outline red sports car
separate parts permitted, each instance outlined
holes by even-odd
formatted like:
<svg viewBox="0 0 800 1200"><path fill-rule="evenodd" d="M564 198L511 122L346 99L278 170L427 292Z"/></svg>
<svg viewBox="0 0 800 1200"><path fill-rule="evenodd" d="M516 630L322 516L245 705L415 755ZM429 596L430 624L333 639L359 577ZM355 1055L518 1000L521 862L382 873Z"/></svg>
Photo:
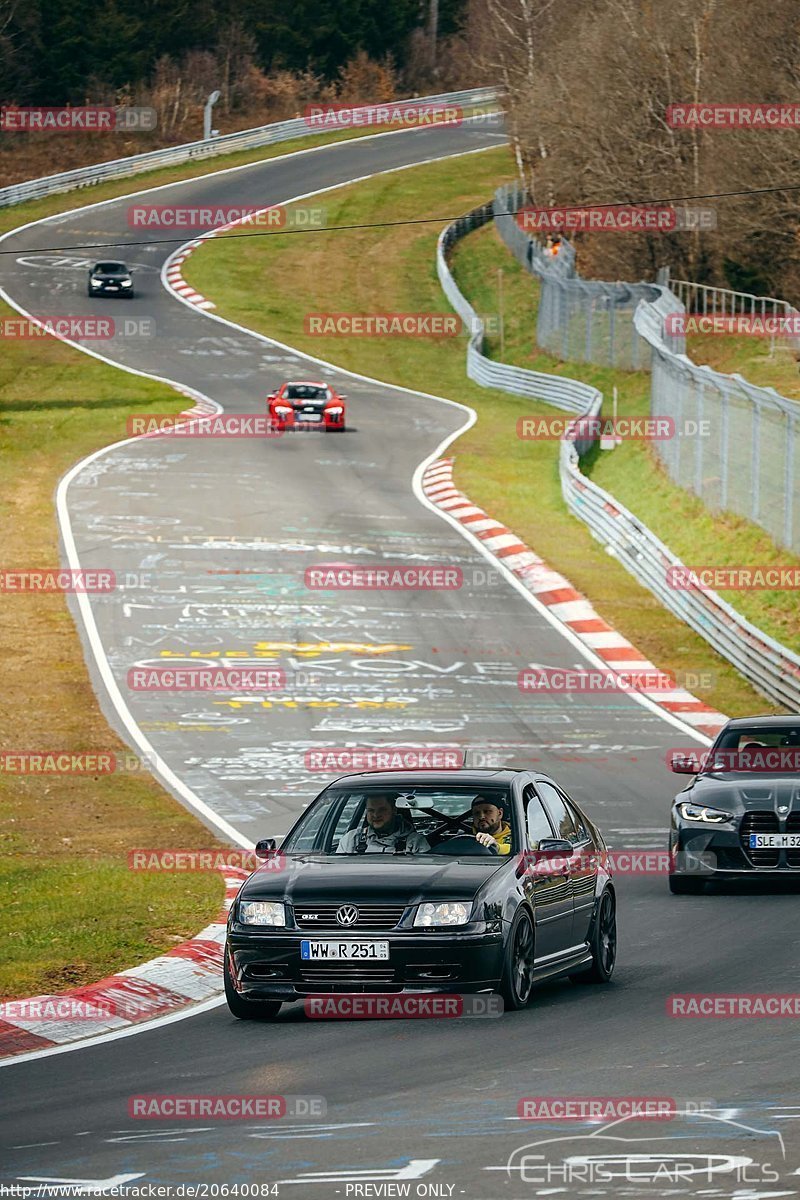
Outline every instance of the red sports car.
<svg viewBox="0 0 800 1200"><path fill-rule="evenodd" d="M268 412L271 424L281 431L300 428L317 429L328 431L344 431L346 427L345 397L323 382L315 381L295 381L283 383L278 391L267 397Z"/></svg>

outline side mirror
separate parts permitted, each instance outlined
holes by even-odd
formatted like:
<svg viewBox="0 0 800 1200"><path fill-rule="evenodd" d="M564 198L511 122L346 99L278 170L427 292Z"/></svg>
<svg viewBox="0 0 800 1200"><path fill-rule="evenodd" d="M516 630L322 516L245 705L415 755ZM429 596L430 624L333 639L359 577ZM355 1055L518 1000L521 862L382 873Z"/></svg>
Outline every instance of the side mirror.
<svg viewBox="0 0 800 1200"><path fill-rule="evenodd" d="M348 398L347 395L343 394L339 394L339 399L341 400L345 400Z"/></svg>
<svg viewBox="0 0 800 1200"><path fill-rule="evenodd" d="M260 839L255 846L255 856L261 859L267 859L274 855L277 851L277 842L275 838Z"/></svg>
<svg viewBox="0 0 800 1200"><path fill-rule="evenodd" d="M272 401L277 399L277 393L274 393L267 396L267 402Z"/></svg>
<svg viewBox="0 0 800 1200"><path fill-rule="evenodd" d="M694 775L698 774L702 769L702 764L699 756L680 754L675 753L671 756L669 765L671 770L675 773Z"/></svg>
<svg viewBox="0 0 800 1200"><path fill-rule="evenodd" d="M570 855L573 853L573 847L571 843L565 839L554 838L540 840L538 848L538 853L545 855L551 855L555 856Z"/></svg>

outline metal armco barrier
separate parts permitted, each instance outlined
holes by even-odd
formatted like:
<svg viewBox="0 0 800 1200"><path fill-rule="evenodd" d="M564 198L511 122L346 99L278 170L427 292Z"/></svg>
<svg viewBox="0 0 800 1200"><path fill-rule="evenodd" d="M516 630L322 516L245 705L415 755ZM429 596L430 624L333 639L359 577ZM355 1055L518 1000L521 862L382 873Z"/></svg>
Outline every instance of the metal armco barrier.
<svg viewBox="0 0 800 1200"><path fill-rule="evenodd" d="M221 136L207 141L199 141L166 148L23 182L0 189L0 207L93 185L106 180L121 178L162 167L199 160L324 132L321 126L309 125L303 117ZM499 93L494 88L477 88L462 91L396 101L390 103L449 104L467 106L494 102ZM352 109L354 113L367 112L375 105Z"/></svg>
<svg viewBox="0 0 800 1200"><path fill-rule="evenodd" d="M704 638L767 698L791 710L800 711L800 657L756 628L713 591L673 589L667 582L669 569L685 566L636 516L580 472L580 457L591 445L593 439L578 444L568 435L560 442L559 465L562 494L571 513L588 525L593 536L615 557L628 572L655 595L665 607ZM445 252L455 241L492 219L493 205L483 205L445 228L437 241L437 273L448 300L472 331L467 350L467 375L477 383L533 398L585 416L599 416L603 398L600 392L579 381L560 378L489 360L482 354L483 322L458 288L446 262ZM503 238L522 263L537 262L536 274L556 269L562 279L570 267L563 261L552 266L536 243L532 251L520 239L535 241L506 216L511 206L505 193L497 204L507 221ZM646 285L656 300L641 302L636 312L636 332L649 341L662 326L662 316L676 302L665 287Z"/></svg>
<svg viewBox="0 0 800 1200"><path fill-rule="evenodd" d="M437 250L437 272L442 287L448 299L470 333L467 349L467 375L480 385L543 401L577 416L599 414L602 403L602 392L578 380L541 373L491 360L483 354L484 323L457 287L446 261L446 251L456 241L471 231L485 225L493 219L493 205L489 203L472 211L445 228L438 239ZM580 452L588 450L592 440L578 443Z"/></svg>

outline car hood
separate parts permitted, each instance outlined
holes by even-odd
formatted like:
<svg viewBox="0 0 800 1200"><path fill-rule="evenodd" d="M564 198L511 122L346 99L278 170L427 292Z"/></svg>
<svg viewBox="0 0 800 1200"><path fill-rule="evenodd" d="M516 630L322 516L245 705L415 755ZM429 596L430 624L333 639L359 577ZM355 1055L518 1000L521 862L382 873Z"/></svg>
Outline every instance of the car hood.
<svg viewBox="0 0 800 1200"><path fill-rule="evenodd" d="M749 810L771 810L800 808L800 776L785 774L770 775L747 772L727 772L698 777L692 786L680 793L675 802L687 801L727 809L742 814Z"/></svg>
<svg viewBox="0 0 800 1200"><path fill-rule="evenodd" d="M413 904L433 899L468 900L474 898L481 886L509 860L498 856L481 856L463 860L441 856L405 856L368 854L349 856L293 855L276 859L277 866L263 865L244 883L240 896L249 899L285 899L296 904L345 902Z"/></svg>

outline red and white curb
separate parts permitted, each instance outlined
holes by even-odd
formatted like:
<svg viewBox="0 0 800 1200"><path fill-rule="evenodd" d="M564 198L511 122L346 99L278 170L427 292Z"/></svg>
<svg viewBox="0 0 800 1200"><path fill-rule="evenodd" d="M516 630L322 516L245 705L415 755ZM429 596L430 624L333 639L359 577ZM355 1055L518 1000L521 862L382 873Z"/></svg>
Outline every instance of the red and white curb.
<svg viewBox="0 0 800 1200"><path fill-rule="evenodd" d="M165 277L171 289L190 303L204 310L210 310L216 307L214 303L201 295L184 280L182 274L182 264L193 250L203 243L200 239L187 244L170 259L165 272Z"/></svg>
<svg viewBox="0 0 800 1200"><path fill-rule="evenodd" d="M202 246L204 242L248 222L250 218L246 217L225 224L210 230L200 237L185 244L170 257L164 269L164 278L168 286L183 299L199 308L208 311L216 308L215 302L205 298L187 283L182 276L182 265L196 249Z"/></svg>
<svg viewBox="0 0 800 1200"><path fill-rule="evenodd" d="M0 1003L0 1059L62 1045L101 1034L116 1031L168 1014L218 995L222 989L222 968L227 912L249 872L242 868L227 866L224 870L226 889L225 906L217 919L192 938L160 956L91 984L58 993Z"/></svg>
<svg viewBox="0 0 800 1200"><path fill-rule="evenodd" d="M565 577L552 569L511 531L473 503L453 485L453 458L434 461L423 474L422 491L431 502L454 518L482 542L523 584L548 610L613 671L618 668L627 672L656 673L659 669L634 646L599 616L588 599L575 589ZM701 733L713 738L729 718L699 700L685 688L669 690L640 691L652 702Z"/></svg>

